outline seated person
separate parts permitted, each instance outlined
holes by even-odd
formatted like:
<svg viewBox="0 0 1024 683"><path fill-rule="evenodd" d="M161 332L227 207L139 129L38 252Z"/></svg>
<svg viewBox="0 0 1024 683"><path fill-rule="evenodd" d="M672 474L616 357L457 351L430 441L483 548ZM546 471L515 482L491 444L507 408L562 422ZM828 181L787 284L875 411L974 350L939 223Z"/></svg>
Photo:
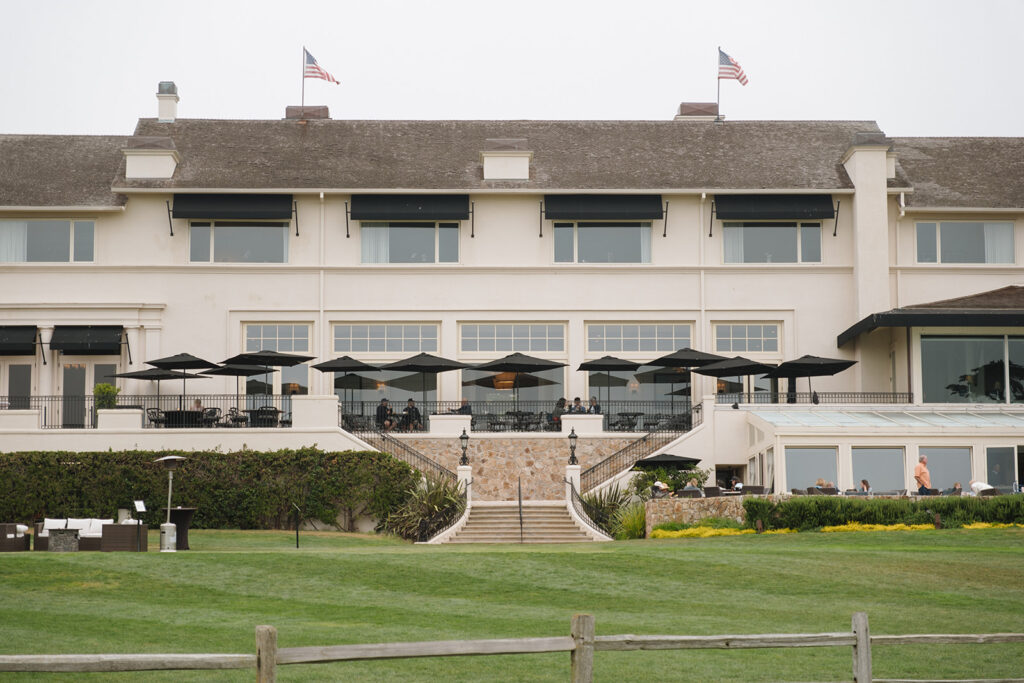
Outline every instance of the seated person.
<svg viewBox="0 0 1024 683"><path fill-rule="evenodd" d="M859 487L857 493L867 494L872 492L872 488L869 483L867 479L862 479Z"/></svg>
<svg viewBox="0 0 1024 683"><path fill-rule="evenodd" d="M566 402L566 398L559 398L551 414L551 421L557 426L560 421L561 416L567 412Z"/></svg>
<svg viewBox="0 0 1024 683"><path fill-rule="evenodd" d="M692 477L683 488L682 491L699 491L702 498L705 495L703 491L699 486L697 480Z"/></svg>
<svg viewBox="0 0 1024 683"><path fill-rule="evenodd" d="M472 409L467 399L469 398L463 397L459 407L451 411L451 414L472 415Z"/></svg>
<svg viewBox="0 0 1024 683"><path fill-rule="evenodd" d="M406 407L403 411L403 415L401 425L404 431L422 430L422 419L420 411L416 405L413 398L409 398Z"/></svg>
<svg viewBox="0 0 1024 683"><path fill-rule="evenodd" d="M394 417L393 412L386 398L382 398L376 410L376 423L378 428L384 431L390 431L394 426Z"/></svg>
<svg viewBox="0 0 1024 683"><path fill-rule="evenodd" d="M734 476L730 481L730 488L735 491L739 491L743 489L743 485L739 478Z"/></svg>
<svg viewBox="0 0 1024 683"><path fill-rule="evenodd" d="M193 403L192 410L197 411L201 411L203 410L203 406L201 400L198 398L196 398Z"/></svg>
<svg viewBox="0 0 1024 683"><path fill-rule="evenodd" d="M597 400L596 396L592 396L588 405L585 411L589 414L601 414L601 408Z"/></svg>
<svg viewBox="0 0 1024 683"><path fill-rule="evenodd" d="M652 498L661 498L665 497L669 495L669 487L663 482L657 479L652 486Z"/></svg>
<svg viewBox="0 0 1024 683"><path fill-rule="evenodd" d="M568 412L578 414L587 413L586 408L582 405L580 397L575 397L573 402Z"/></svg>
<svg viewBox="0 0 1024 683"><path fill-rule="evenodd" d="M942 491L942 495L962 495L963 492L961 482L954 482L953 486L949 488Z"/></svg>
<svg viewBox="0 0 1024 683"><path fill-rule="evenodd" d="M985 482L978 480L971 480L969 484L971 491L971 495L979 495L982 491L995 488Z"/></svg>

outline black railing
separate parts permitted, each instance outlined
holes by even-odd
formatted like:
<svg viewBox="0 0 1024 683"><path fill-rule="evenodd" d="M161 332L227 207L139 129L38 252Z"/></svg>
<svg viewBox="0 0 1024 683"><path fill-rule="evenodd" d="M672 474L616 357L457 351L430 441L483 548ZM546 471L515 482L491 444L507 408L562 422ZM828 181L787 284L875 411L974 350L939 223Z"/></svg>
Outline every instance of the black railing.
<svg viewBox="0 0 1024 683"><path fill-rule="evenodd" d="M0 408L40 410L40 425L45 429L91 429L97 427L97 409L137 409L142 411L142 426L146 428L290 427L292 422L291 395L198 394L157 396L153 395L128 395L120 394L112 406L107 400L88 396L38 396L0 397Z"/></svg>
<svg viewBox="0 0 1024 683"><path fill-rule="evenodd" d="M909 392L813 392L783 392L721 393L716 395L716 404L824 404L828 405L839 404L912 404L914 395Z"/></svg>
<svg viewBox="0 0 1024 683"><path fill-rule="evenodd" d="M471 429L478 432L532 432L561 431L561 422L554 405L551 401L490 401L486 402L469 402L468 407L472 416ZM649 432L673 422L685 421L691 413L691 402L687 400L671 401L611 401L600 406L603 419L603 428L607 431L624 431ZM417 432L427 431L429 416L460 414L464 409L458 401L417 401L415 405L419 415L404 413L407 404L393 403L388 419L391 423L388 431ZM384 421L376 419L379 403L346 401L339 404L339 426L351 432L385 429Z"/></svg>
<svg viewBox="0 0 1024 683"><path fill-rule="evenodd" d="M593 509L582 497L577 490L574 483L570 480L564 480L568 485L569 483L571 503L575 512L584 522L594 530L605 534L611 536L610 530L604 528L593 520L597 516Z"/></svg>
<svg viewBox="0 0 1024 683"><path fill-rule="evenodd" d="M385 452L406 463L426 476L431 476L441 480L457 481L457 475L451 471L402 441L386 433L377 431L364 431L355 433L358 437L381 452Z"/></svg>
<svg viewBox="0 0 1024 683"><path fill-rule="evenodd" d="M634 441L595 465L581 472L581 490L586 493L613 476L633 466L637 460L647 456L675 440L682 434L701 424L702 418L702 410L699 404L690 414L660 423L639 439Z"/></svg>

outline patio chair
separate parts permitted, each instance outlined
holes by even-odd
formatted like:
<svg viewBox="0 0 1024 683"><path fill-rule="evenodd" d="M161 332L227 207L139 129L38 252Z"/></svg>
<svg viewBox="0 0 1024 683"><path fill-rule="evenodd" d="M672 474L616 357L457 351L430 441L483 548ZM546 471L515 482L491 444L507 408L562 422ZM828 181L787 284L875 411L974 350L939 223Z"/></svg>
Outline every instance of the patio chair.
<svg viewBox="0 0 1024 683"><path fill-rule="evenodd" d="M201 417L201 427L215 427L220 421L222 416L221 409L218 407L203 408L203 413Z"/></svg>
<svg viewBox="0 0 1024 683"><path fill-rule="evenodd" d="M744 485L741 491L745 494L764 495L764 486L752 485Z"/></svg>
<svg viewBox="0 0 1024 683"><path fill-rule="evenodd" d="M976 495L980 496L994 496L1001 495L1000 489L992 487L994 488L985 489L981 491Z"/></svg>
<svg viewBox="0 0 1024 683"><path fill-rule="evenodd" d="M227 421L230 426L235 427L242 427L248 425L248 415L240 412L237 407L230 407L228 410Z"/></svg>
<svg viewBox="0 0 1024 683"><path fill-rule="evenodd" d="M146 413L148 421L155 426L160 427L165 426L166 422L166 417L163 411L158 408L147 408Z"/></svg>
<svg viewBox="0 0 1024 683"><path fill-rule="evenodd" d="M791 494L794 495L806 495L807 491L805 489L791 488Z"/></svg>
<svg viewBox="0 0 1024 683"><path fill-rule="evenodd" d="M721 497L721 488L716 486L705 486L704 491L705 497Z"/></svg>
<svg viewBox="0 0 1024 683"><path fill-rule="evenodd" d="M260 427L277 427L278 425L280 410L272 406L260 406L255 414L255 426Z"/></svg>
<svg viewBox="0 0 1024 683"><path fill-rule="evenodd" d="M702 498L700 490L692 490L680 489L675 492L675 496L681 498Z"/></svg>

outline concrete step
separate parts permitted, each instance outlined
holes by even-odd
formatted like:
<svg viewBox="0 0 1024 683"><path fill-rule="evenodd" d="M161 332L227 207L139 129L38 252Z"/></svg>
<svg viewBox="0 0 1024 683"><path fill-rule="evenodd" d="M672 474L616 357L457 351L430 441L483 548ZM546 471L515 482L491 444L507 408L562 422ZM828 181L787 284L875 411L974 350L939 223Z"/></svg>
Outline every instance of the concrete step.
<svg viewBox="0 0 1024 683"><path fill-rule="evenodd" d="M474 505L471 509L469 518L464 526L449 542L454 543L573 543L593 541L588 534L578 527L563 503L550 503L524 502L522 510L522 529L520 529L520 507L515 504L498 504L482 502Z"/></svg>

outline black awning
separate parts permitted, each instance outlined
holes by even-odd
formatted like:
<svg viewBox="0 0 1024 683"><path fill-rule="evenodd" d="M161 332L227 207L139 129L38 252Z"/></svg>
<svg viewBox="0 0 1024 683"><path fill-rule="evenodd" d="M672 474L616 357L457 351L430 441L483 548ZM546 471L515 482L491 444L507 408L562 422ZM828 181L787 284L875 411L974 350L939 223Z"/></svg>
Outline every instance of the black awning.
<svg viewBox="0 0 1024 683"><path fill-rule="evenodd" d="M840 348L862 334L868 333L882 327L957 327L962 328L1019 327L1024 326L1024 310L1016 309L999 310L961 309L894 309L890 311L869 315L838 335L836 344ZM962 331L967 334L968 329Z"/></svg>
<svg viewBox="0 0 1024 683"><path fill-rule="evenodd" d="M352 195L351 216L353 220L373 221L430 220L467 220L469 216L469 195L408 195L386 194L376 195L356 194Z"/></svg>
<svg viewBox="0 0 1024 683"><path fill-rule="evenodd" d="M95 355L120 355L123 332L123 326L55 326L55 328L49 344L51 350L59 350L66 354Z"/></svg>
<svg viewBox="0 0 1024 683"><path fill-rule="evenodd" d="M544 200L545 218L556 220L647 220L663 218L662 195L647 195L575 194L573 195L545 195Z"/></svg>
<svg viewBox="0 0 1024 683"><path fill-rule="evenodd" d="M719 220L772 220L795 219L831 219L835 217L835 210L831 195L825 194L816 195L715 195L715 212Z"/></svg>
<svg viewBox="0 0 1024 683"><path fill-rule="evenodd" d="M190 219L213 219L236 220L242 219L289 220L292 215L293 197L289 194L175 194L172 212L173 218Z"/></svg>
<svg viewBox="0 0 1024 683"><path fill-rule="evenodd" d="M0 356L11 356L34 355L37 332L37 326L0 326Z"/></svg>

